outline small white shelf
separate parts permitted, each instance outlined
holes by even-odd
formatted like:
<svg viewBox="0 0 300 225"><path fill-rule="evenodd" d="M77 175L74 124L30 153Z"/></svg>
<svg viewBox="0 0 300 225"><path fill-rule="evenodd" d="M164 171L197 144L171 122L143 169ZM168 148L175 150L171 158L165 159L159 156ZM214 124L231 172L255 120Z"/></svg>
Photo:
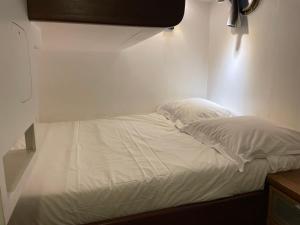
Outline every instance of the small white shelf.
<svg viewBox="0 0 300 225"><path fill-rule="evenodd" d="M36 157L36 151L35 138L34 125L31 125L26 131L22 139L21 139L3 155L0 163L1 181L1 186L2 208L4 213L5 223L7 224L10 217L21 195L22 191L26 184L29 178L32 166Z"/></svg>
<svg viewBox="0 0 300 225"><path fill-rule="evenodd" d="M6 180L7 192L10 193L15 191L17 186L20 182L21 179L29 165L33 157L35 152L31 151L27 151L26 149L21 149L19 150L12 150L7 153L4 157L3 159L5 176Z"/></svg>

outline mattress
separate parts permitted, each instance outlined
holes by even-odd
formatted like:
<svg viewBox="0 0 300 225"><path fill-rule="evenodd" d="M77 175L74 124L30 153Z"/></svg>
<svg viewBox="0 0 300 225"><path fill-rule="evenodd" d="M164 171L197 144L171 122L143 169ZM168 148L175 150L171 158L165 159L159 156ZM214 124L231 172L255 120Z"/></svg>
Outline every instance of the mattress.
<svg viewBox="0 0 300 225"><path fill-rule="evenodd" d="M149 114L96 120L43 124L37 124L39 152L31 177L17 206L10 221L10 225L68 225L83 224L155 210L216 199L263 189L266 175L275 170L284 170L300 167L299 158L286 158L282 160L275 158L267 160L263 159L253 161L247 165L243 173L239 172L236 165L213 149L206 146L195 140L191 136L179 132L170 121L157 114Z"/></svg>

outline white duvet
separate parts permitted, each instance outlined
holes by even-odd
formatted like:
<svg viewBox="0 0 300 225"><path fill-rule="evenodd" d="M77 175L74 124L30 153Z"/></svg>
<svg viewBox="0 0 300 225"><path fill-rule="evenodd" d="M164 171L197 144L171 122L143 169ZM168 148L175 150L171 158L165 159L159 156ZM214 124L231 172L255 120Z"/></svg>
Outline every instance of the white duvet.
<svg viewBox="0 0 300 225"><path fill-rule="evenodd" d="M179 132L170 121L157 114L152 114L87 121L46 124L38 124L40 149L39 155L30 180L16 208L10 223L12 225L74 225L83 224L165 208L221 198L263 189L266 176L273 171L300 168L300 160L291 157L280 160L276 158L267 160L257 160L247 165L243 173L238 172L237 166L217 152L195 140L191 136Z"/></svg>

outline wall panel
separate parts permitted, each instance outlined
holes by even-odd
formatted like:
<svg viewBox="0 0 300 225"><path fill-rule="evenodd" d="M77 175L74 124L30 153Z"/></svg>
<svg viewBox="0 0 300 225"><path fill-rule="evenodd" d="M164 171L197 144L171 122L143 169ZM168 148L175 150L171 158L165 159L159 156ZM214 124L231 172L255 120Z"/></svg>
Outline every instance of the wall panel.
<svg viewBox="0 0 300 225"><path fill-rule="evenodd" d="M158 104L168 100L178 98L206 96L206 88L208 64L208 34L209 4L194 0L189 0L187 3L186 14L183 22L172 31L165 31L151 38L123 51L81 51L74 45L74 50L62 51L49 49L41 52L41 60L39 84L40 121L55 121L97 118L110 115L153 112Z"/></svg>
<svg viewBox="0 0 300 225"><path fill-rule="evenodd" d="M296 21L300 21L299 9L300 11L300 4L298 0L263 0L258 10L248 17L248 27L244 25L243 29L233 30L226 26L226 22L228 15L228 4L213 4L211 9L210 30L210 57L208 91L209 98L230 108L242 114L252 114L271 119L283 125L300 129L300 94L298 86L300 83L300 59L299 55L300 49L300 45L299 41L300 31Z"/></svg>

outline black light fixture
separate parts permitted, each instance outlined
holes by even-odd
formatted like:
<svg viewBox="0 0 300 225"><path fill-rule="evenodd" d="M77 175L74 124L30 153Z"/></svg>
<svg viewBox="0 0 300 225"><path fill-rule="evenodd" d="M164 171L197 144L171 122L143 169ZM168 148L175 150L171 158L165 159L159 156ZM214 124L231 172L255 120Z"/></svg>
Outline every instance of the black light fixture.
<svg viewBox="0 0 300 225"><path fill-rule="evenodd" d="M256 9L259 5L261 1L262 0L229 0L231 4L230 16L228 20L227 25L231 27L238 27L238 25L240 21L240 14L243 15L248 15L255 11ZM219 3L226 1L224 0L217 0Z"/></svg>
<svg viewBox="0 0 300 225"><path fill-rule="evenodd" d="M243 8L240 10L241 14L246 15L248 15L255 11L259 5L261 1L262 0L250 0L250 3L248 0L248 6L247 6L244 8Z"/></svg>

